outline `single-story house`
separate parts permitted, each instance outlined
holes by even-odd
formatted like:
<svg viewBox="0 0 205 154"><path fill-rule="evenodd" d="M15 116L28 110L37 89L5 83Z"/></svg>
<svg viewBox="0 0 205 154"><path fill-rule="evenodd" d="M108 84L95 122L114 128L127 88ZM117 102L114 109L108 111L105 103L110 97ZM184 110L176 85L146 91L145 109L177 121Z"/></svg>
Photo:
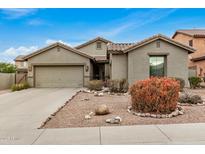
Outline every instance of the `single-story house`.
<svg viewBox="0 0 205 154"><path fill-rule="evenodd" d="M98 79L102 80L111 79L127 79L128 83L131 84L136 80L146 79L152 76L162 76L179 77L184 79L188 86L188 69L187 58L189 53L193 53L195 50L193 48L175 41L165 36L159 34L139 42L135 43L115 43L100 37L98 37L85 43L73 48L58 42L41 49L28 55L22 57L23 62L27 62L28 69L27 80L31 86L36 87L82 87L87 85L89 80Z"/></svg>

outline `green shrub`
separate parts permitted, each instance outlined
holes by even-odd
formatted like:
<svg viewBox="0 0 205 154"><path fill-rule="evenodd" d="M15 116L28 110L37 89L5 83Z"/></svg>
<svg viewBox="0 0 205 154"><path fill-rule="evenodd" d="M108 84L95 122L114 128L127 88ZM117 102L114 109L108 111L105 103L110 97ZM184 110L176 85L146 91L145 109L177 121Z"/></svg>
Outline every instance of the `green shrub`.
<svg viewBox="0 0 205 154"><path fill-rule="evenodd" d="M91 90L98 90L96 91L102 90L103 84L104 84L102 80L92 80L88 81L88 88Z"/></svg>
<svg viewBox="0 0 205 154"><path fill-rule="evenodd" d="M14 65L10 63L0 63L0 73L15 73L16 69L15 65Z"/></svg>
<svg viewBox="0 0 205 154"><path fill-rule="evenodd" d="M24 83L16 84L12 85L11 90L14 91L20 91L21 90L30 88L29 84L26 82Z"/></svg>
<svg viewBox="0 0 205 154"><path fill-rule="evenodd" d="M170 77L173 78L175 80L179 82L180 86L180 91L184 91L183 90L185 86L185 80L181 78L177 77Z"/></svg>
<svg viewBox="0 0 205 154"><path fill-rule="evenodd" d="M188 79L190 84L190 88L196 89L194 88L200 87L200 84L202 81L200 77L189 77Z"/></svg>
<svg viewBox="0 0 205 154"><path fill-rule="evenodd" d="M182 95L181 93L178 100L181 104L182 103L194 104L203 103L203 101L201 97L202 96L196 95L194 93L194 95L186 93L182 93Z"/></svg>
<svg viewBox="0 0 205 154"><path fill-rule="evenodd" d="M127 92L128 90L128 83L126 79L122 79L120 80L109 80L108 82L108 86L111 92Z"/></svg>

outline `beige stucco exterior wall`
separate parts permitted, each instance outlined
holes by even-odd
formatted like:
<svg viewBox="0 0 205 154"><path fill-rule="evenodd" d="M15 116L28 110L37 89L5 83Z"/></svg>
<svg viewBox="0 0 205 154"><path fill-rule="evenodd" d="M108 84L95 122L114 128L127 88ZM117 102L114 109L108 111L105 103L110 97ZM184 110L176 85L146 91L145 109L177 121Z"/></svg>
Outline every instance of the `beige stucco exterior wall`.
<svg viewBox="0 0 205 154"><path fill-rule="evenodd" d="M182 49L164 41L160 40L160 48L156 48L156 41L153 42L144 46L129 52L128 55L128 81L131 85L134 81L149 78L149 54L151 53L160 54L158 55L164 54L168 54L166 60L167 66L166 73L168 77L179 77L184 79L186 83L186 86L188 86L188 66L187 62L188 52L183 49Z"/></svg>
<svg viewBox="0 0 205 154"><path fill-rule="evenodd" d="M28 81L31 86L35 86L33 85L34 81L34 66L37 65L84 65L84 86L86 86L88 81L90 80L90 76L92 75L90 71L91 70L91 66L90 59L82 56L60 47L59 47L57 47L53 48L40 54L30 58L29 60L28 58ZM89 68L87 72L86 70L86 66L87 67ZM59 50L57 49L59 48Z"/></svg>
<svg viewBox="0 0 205 154"><path fill-rule="evenodd" d="M97 45L96 47L97 42L96 42L93 43L83 47L79 49L77 49L91 56L106 56L107 52L107 47L106 43L105 43L101 41L97 41L100 42L101 42L102 48L101 49L97 49Z"/></svg>
<svg viewBox="0 0 205 154"><path fill-rule="evenodd" d="M128 76L127 71L128 71L127 68L128 70L127 54L122 54L124 55L112 55L111 70L111 75L112 73L111 79L127 79L127 74Z"/></svg>
<svg viewBox="0 0 205 154"><path fill-rule="evenodd" d="M25 61L16 61L15 63L16 67L20 69L23 68L27 68L28 66L27 62Z"/></svg>
<svg viewBox="0 0 205 154"><path fill-rule="evenodd" d="M10 89L11 87L15 82L15 74L13 73L0 73L0 90L6 89Z"/></svg>
<svg viewBox="0 0 205 154"><path fill-rule="evenodd" d="M109 79L110 77L110 65L111 64L107 63L105 65L105 79Z"/></svg>

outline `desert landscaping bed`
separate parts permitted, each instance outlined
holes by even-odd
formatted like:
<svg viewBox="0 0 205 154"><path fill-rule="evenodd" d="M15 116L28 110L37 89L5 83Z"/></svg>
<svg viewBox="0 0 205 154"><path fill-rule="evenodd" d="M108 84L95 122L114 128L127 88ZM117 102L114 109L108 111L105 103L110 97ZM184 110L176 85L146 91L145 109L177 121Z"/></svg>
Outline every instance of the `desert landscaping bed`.
<svg viewBox="0 0 205 154"><path fill-rule="evenodd" d="M49 117L51 118L40 128L55 128L78 127L85 127L108 126L130 125L155 124L163 124L186 123L190 123L205 122L205 106L183 106L183 110L184 108L186 114L171 118L160 119L145 117L139 117L127 112L127 109L131 102L129 95L110 95L105 93L102 97L97 97L92 93L79 92L76 96L53 116ZM85 115L89 114L91 111L94 112L96 107L101 104L105 104L108 106L111 113L106 115L97 116L93 115L91 119L85 119ZM106 119L112 118L118 116L122 118L122 122L119 124L113 124L105 123Z"/></svg>

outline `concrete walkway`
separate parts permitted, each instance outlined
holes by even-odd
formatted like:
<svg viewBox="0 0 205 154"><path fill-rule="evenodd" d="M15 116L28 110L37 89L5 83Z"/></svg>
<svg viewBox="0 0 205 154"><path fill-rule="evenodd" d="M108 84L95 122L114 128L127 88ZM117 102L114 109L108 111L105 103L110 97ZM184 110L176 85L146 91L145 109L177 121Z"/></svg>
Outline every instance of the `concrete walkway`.
<svg viewBox="0 0 205 154"><path fill-rule="evenodd" d="M67 88L63 89L54 88L52 89L31 89L19 91L17 92L7 93L0 95L0 144L205 144L205 123L187 124L158 125L146 125L124 126L102 127L78 128L47 129L37 129L41 124L50 114L54 112L76 93L80 89L71 89Z"/></svg>
<svg viewBox="0 0 205 154"><path fill-rule="evenodd" d="M22 130L12 131L0 131L0 144L36 144L45 145L50 144L48 145L55 144L76 144L80 145L89 144L96 145L103 144L107 145L108 144L205 144L205 132L204 134L205 127L205 123L199 123L195 124L182 124L160 125L148 125L124 126L102 127L78 128L69 128L47 129Z"/></svg>

